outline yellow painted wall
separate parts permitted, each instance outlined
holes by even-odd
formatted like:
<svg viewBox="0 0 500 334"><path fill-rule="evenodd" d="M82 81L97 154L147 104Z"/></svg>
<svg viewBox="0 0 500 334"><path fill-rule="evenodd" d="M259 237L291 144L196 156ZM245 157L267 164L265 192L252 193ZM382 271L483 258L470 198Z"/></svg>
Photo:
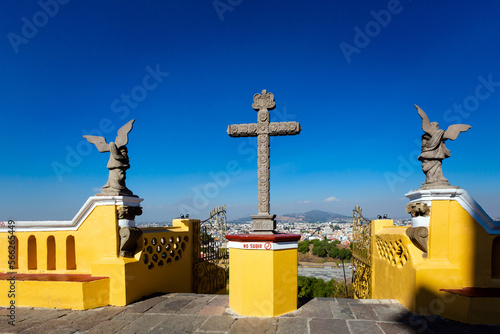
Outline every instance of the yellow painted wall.
<svg viewBox="0 0 500 334"><path fill-rule="evenodd" d="M290 249L286 250L273 251L274 255L274 316L290 312L291 312L297 309L298 282L298 270L297 249Z"/></svg>
<svg viewBox="0 0 500 334"><path fill-rule="evenodd" d="M118 234L118 227L116 215L117 206L97 206L89 215L77 231L23 232L17 232L13 234L18 238L19 252L19 264L16 273L47 273L64 274L68 273L77 274L90 274L92 263L103 257L110 256L115 258L118 254L119 241ZM66 240L68 236L75 236L76 269L69 271L66 268ZM37 249L37 270L28 270L27 248L28 242L28 238L33 235L36 239ZM53 236L55 240L56 250L56 270L47 270L47 240L49 236ZM7 260L8 239L5 237L0 239L0 255ZM7 261L0 261L0 272L9 272Z"/></svg>
<svg viewBox="0 0 500 334"><path fill-rule="evenodd" d="M418 314L433 314L464 322L479 323L500 323L500 318L490 317L487 322L484 315L487 309L492 310L499 303L491 298L470 298L460 297L439 290L444 289L461 289L467 287L500 287L500 280L492 277L492 246L495 235L490 235L457 201L447 200L432 201L429 229L428 259L422 257L423 252L416 247L406 235L406 228L381 226L374 228L372 243L373 247L372 268L373 298L395 298L411 311ZM402 254L407 256L407 262L401 261ZM478 309L482 309L481 315L474 315ZM397 249L392 253L386 249Z"/></svg>
<svg viewBox="0 0 500 334"><path fill-rule="evenodd" d="M372 266L372 298L377 299L392 299L399 295L399 301L404 305L409 308L413 305L415 294L413 290L416 285L416 270L421 264L423 260L421 256L422 252L416 248L406 236L405 233L406 228L394 227L385 227L376 233L372 240L373 249Z"/></svg>
<svg viewBox="0 0 500 334"><path fill-rule="evenodd" d="M157 228L144 228L134 258L124 258L119 256L119 229L116 213L119 205L96 206L76 231L22 232L14 232L18 240L18 268L12 271L21 274L89 274L95 277L105 277L109 279L83 283L54 281L41 282L37 281L18 281L19 295L16 295L16 306L57 307L83 309L106 305L125 305L153 293L182 292L192 292L192 280L194 243L199 243L195 238L194 224L200 220L180 219L173 220L173 227ZM6 260L0 262L0 273L12 272L7 264L8 252L8 242L7 233L0 233L0 256ZM36 238L36 269L28 269L28 239L33 236ZM68 263L67 236L74 236L76 267L71 259ZM54 252L47 248L47 239L52 240L49 245L55 244L55 269L50 269ZM0 305L9 305L10 301L6 296L1 296ZM0 281L1 287L9 281ZM147 261L143 261L146 253ZM42 294L36 292L43 289ZM152 245L153 239L157 244Z"/></svg>
<svg viewBox="0 0 500 334"><path fill-rule="evenodd" d="M268 316L274 316L296 310L297 306L297 249L277 250L252 250L231 248L230 253L229 306L236 312L242 315L263 317Z"/></svg>
<svg viewBox="0 0 500 334"><path fill-rule="evenodd" d="M11 300L15 300L15 307L39 307L62 308L68 308L82 310L109 305L109 278L88 282L74 282L32 281L16 281L15 286L15 298L9 298L7 293L0 294L0 305L4 306L8 306ZM8 292L10 284L8 280L0 280L0 290Z"/></svg>

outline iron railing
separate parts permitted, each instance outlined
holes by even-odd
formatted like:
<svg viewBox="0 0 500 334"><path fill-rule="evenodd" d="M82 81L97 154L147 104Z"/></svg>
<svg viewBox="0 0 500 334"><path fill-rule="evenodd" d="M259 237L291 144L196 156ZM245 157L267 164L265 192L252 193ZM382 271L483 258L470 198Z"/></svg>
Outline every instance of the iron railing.
<svg viewBox="0 0 500 334"><path fill-rule="evenodd" d="M356 205L353 211L353 276L353 289L355 298L371 298L372 293L371 282L371 259L372 255L371 234L371 221L363 217L361 208Z"/></svg>

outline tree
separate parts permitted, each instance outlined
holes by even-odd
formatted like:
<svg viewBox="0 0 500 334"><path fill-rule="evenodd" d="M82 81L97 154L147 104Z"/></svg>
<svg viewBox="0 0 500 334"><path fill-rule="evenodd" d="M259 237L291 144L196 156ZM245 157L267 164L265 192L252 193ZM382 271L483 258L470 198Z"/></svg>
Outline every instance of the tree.
<svg viewBox="0 0 500 334"><path fill-rule="evenodd" d="M339 250L334 244L330 244L328 250L328 256L332 258L337 258L338 256Z"/></svg>
<svg viewBox="0 0 500 334"><path fill-rule="evenodd" d="M298 276L298 297L307 297L311 298L318 297L325 297L350 298L346 294L346 290L340 282L333 279L326 282L322 279L320 279L313 277ZM349 284L348 289L349 290L353 289Z"/></svg>
<svg viewBox="0 0 500 334"><path fill-rule="evenodd" d="M318 246L313 247L313 254L319 257L326 257L326 256L328 253L327 249L324 246L320 245Z"/></svg>
<svg viewBox="0 0 500 334"><path fill-rule="evenodd" d="M351 259L352 255L352 254L350 250L346 248L343 248L339 250L339 259L343 260L347 260Z"/></svg>
<svg viewBox="0 0 500 334"><path fill-rule="evenodd" d="M306 254L309 250L309 247L310 241L301 241L303 242L299 242L298 249L298 251L302 253L302 254Z"/></svg>
<svg viewBox="0 0 500 334"><path fill-rule="evenodd" d="M313 246L312 253L317 256L322 257L326 257L328 253L329 245L329 244L328 240L324 240L320 241L318 240L314 240L313 242Z"/></svg>

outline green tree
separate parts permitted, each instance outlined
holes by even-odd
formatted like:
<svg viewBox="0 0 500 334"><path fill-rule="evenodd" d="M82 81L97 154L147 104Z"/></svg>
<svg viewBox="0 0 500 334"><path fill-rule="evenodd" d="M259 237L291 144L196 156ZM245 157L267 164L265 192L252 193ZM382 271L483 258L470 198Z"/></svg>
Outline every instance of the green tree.
<svg viewBox="0 0 500 334"><path fill-rule="evenodd" d="M319 257L326 257L328 253L325 247L321 246L317 246L319 247L314 247L312 253L313 251L313 254Z"/></svg>
<svg viewBox="0 0 500 334"><path fill-rule="evenodd" d="M332 258L337 258L338 256L339 250L334 244L330 244L328 250L328 256Z"/></svg>
<svg viewBox="0 0 500 334"><path fill-rule="evenodd" d="M317 256L322 257L326 257L328 254L329 244L328 240L324 240L320 241L318 240L314 240L313 242L313 246L312 253Z"/></svg>
<svg viewBox="0 0 500 334"><path fill-rule="evenodd" d="M350 298L346 293L346 289L344 285L340 282L333 279L326 282L322 279L312 277L298 276L298 297L307 297L311 298L318 297L325 297ZM352 290L352 288L349 284L347 291ZM353 295L352 294L348 292L349 295Z"/></svg>
<svg viewBox="0 0 500 334"><path fill-rule="evenodd" d="M309 247L310 241L301 241L303 242L299 242L298 249L298 251L302 253L303 254L307 253L309 251Z"/></svg>
<svg viewBox="0 0 500 334"><path fill-rule="evenodd" d="M351 259L352 255L352 254L350 250L346 248L343 248L339 250L339 259L343 260L347 260Z"/></svg>

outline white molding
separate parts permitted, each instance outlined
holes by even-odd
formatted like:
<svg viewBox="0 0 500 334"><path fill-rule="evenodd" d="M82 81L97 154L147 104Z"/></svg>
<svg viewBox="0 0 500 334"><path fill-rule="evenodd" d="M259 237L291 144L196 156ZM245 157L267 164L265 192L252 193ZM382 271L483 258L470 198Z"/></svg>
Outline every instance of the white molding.
<svg viewBox="0 0 500 334"><path fill-rule="evenodd" d="M129 227L135 227L135 220L119 219L118 222L118 224L120 228Z"/></svg>
<svg viewBox="0 0 500 334"><path fill-rule="evenodd" d="M230 249L232 248L234 249L257 250L277 250L294 249L298 248L298 241L274 242L269 241L265 242L256 242L234 241L228 241L227 247Z"/></svg>
<svg viewBox="0 0 500 334"><path fill-rule="evenodd" d="M428 227L430 222L430 216L424 216L426 217L420 216L416 216L418 217L412 217L412 227L419 227L423 226L424 227Z"/></svg>
<svg viewBox="0 0 500 334"><path fill-rule="evenodd" d="M72 220L66 221L15 221L13 229L14 233L19 232L57 231L69 230L70 231L76 231L94 209L98 206L106 206L110 205L115 206L120 206L124 205L129 206L138 207L143 200L142 198L121 196L93 196L88 198L88 199ZM7 220L5 220L6 227L0 227L0 232L7 232L13 230L8 228L7 224Z"/></svg>
<svg viewBox="0 0 500 334"><path fill-rule="evenodd" d="M427 190L418 190L410 192L404 195L410 199L410 203L420 201L426 203L432 209L431 205L433 200L452 200L456 201L481 225L482 225L489 234L500 234L500 221L494 221L482 208L469 194L465 189L429 189Z"/></svg>

